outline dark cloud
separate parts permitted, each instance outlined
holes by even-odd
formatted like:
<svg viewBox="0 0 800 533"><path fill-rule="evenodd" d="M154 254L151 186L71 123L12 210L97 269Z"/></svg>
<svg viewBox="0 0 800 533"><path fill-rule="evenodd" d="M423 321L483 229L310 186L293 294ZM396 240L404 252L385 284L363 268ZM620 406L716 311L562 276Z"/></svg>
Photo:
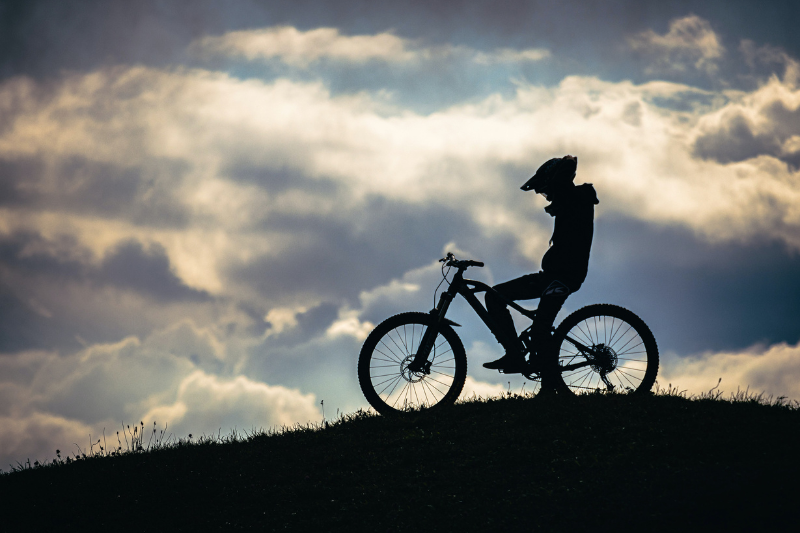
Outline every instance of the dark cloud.
<svg viewBox="0 0 800 533"><path fill-rule="evenodd" d="M582 289L567 302L573 308L590 303L604 302L621 304L640 314L655 332L661 350L687 354L713 350L741 349L760 342L771 343L786 342L792 344L800 340L800 276L800 256L787 250L783 244L768 240L746 244L736 243L708 243L684 229L657 226L639 221L603 218L597 222L589 275Z"/></svg>
<svg viewBox="0 0 800 533"><path fill-rule="evenodd" d="M374 197L350 220L337 222L323 217L279 215L268 218L264 229L276 232L288 231L297 236L297 243L281 256L259 259L247 265L230 266L229 276L252 287L265 297L279 300L302 294L311 295L330 301L340 301L344 298L355 304L359 291L385 283L411 269L428 263L439 256L443 244L463 236L479 239L480 231L467 215L436 206L416 206Z"/></svg>
<svg viewBox="0 0 800 533"><path fill-rule="evenodd" d="M681 91L672 94L667 97L662 96L646 98L647 102L659 107L666 109L683 112L690 112L694 111L698 108L710 108L713 103L719 104L719 101L722 96L718 93L708 93L696 91Z"/></svg>
<svg viewBox="0 0 800 533"><path fill-rule="evenodd" d="M341 189L341 185L333 180L321 178L311 178L296 170L289 168L277 169L267 168L262 165L250 164L240 161L235 161L229 163L220 170L220 175L236 182L255 184L272 193L278 193L290 190L312 190L315 194L326 195L332 195Z"/></svg>
<svg viewBox="0 0 800 533"><path fill-rule="evenodd" d="M162 302L186 300L191 301L202 301L210 298L206 293L187 287L171 270L169 259L163 247L156 243L145 249L139 241L129 240L120 243L109 251L98 267L91 262L91 253L70 237L61 237L55 240L48 240L36 234L20 233L0 238L0 268L7 273L16 273L28 278L40 277L65 283L87 283L97 286L109 286L133 290Z"/></svg>
<svg viewBox="0 0 800 533"><path fill-rule="evenodd" d="M139 241L129 240L119 244L106 255L100 267L97 278L110 285L121 288L131 289L163 302L172 301L203 301L210 298L208 294L188 287L171 271L169 259L163 247L156 243L145 249Z"/></svg>
<svg viewBox="0 0 800 533"><path fill-rule="evenodd" d="M99 215L107 219L123 219L139 225L151 227L184 227L189 219L188 211L178 199L176 191L188 167L185 163L163 160L149 160L139 167L127 168L89 160L83 157L74 156L55 161L49 164L37 158L0 159L0 206L76 213L83 215Z"/></svg>
<svg viewBox="0 0 800 533"><path fill-rule="evenodd" d="M793 169L800 169L800 150L786 153L783 149L784 143L793 136L800 135L800 108L790 109L781 101L775 101L762 109L761 114L767 124L759 127L757 132L753 124L741 113L732 113L725 118L717 129L708 132L696 139L693 150L695 156L705 159L712 159L722 163L738 162L760 155L769 155L784 161Z"/></svg>
<svg viewBox="0 0 800 533"><path fill-rule="evenodd" d="M771 3L769 10L746 0L682 0L670 2L639 2L616 0L600 3L575 0L495 1L454 0L445 3L422 0L399 3L354 0L332 3L320 0L259 2L252 0L232 0L223 3L206 0L157 1L92 0L76 3L56 0L0 1L0 79L22 74L39 78L51 77L65 70L89 70L116 64L175 65L191 61L185 50L192 41L206 35L285 24L305 30L326 26L339 28L344 35L365 34L394 30L399 35L435 45L445 43L468 46L485 51L500 47L550 49L558 60L519 73L536 83L555 84L569 74L597 75L607 79L644 81L643 68L623 43L625 37L650 29L665 34L669 21L693 13L711 22L722 38L729 37L728 49L737 48L741 37L762 43L780 43L790 55L800 56L800 39L792 22L800 17L798 4L789 0ZM454 82L486 83L494 74L481 79L465 79L446 68L432 76L452 76ZM436 99L442 96L430 91L429 97ZM428 86L420 76L423 88Z"/></svg>
<svg viewBox="0 0 800 533"><path fill-rule="evenodd" d="M52 320L35 311L30 304L21 299L4 284L0 284L0 353L12 353L27 349L45 349L50 348L56 343L63 344L67 337L61 334L54 334ZM78 345L74 338L66 341L68 345Z"/></svg>
<svg viewBox="0 0 800 533"><path fill-rule="evenodd" d="M160 65L175 63L182 55L186 44L209 29L222 27L224 21L219 18L220 10L213 8L209 1L164 3L153 0L144 0L137 2L90 0L78 3L53 0L38 0L32 1L4 0L0 5L0 76L5 77L22 74L38 77L50 77L64 70L90 70L104 65L142 63Z"/></svg>
<svg viewBox="0 0 800 533"><path fill-rule="evenodd" d="M251 378L298 389L304 392L312 392L320 399L325 400L326 415L330 409L350 407L355 409L363 401L357 381L356 364L361 342L349 336L342 336L332 339L322 337L291 345L277 343L270 339L254 349L242 372Z"/></svg>
<svg viewBox="0 0 800 533"><path fill-rule="evenodd" d="M86 265L91 259L90 251L82 247L74 237L63 235L49 240L36 233L30 232L20 232L8 235L0 235L0 267L5 272L15 271L30 276L42 276L54 279L60 282L85 279L87 269Z"/></svg>
<svg viewBox="0 0 800 533"><path fill-rule="evenodd" d="M289 328L274 336L268 341L269 346L286 346L306 343L318 337L324 333L336 319L338 314L338 307L331 303L326 302L312 308L296 315L297 324L293 327Z"/></svg>
<svg viewBox="0 0 800 533"><path fill-rule="evenodd" d="M157 244L146 248L136 241L126 241L114 247L99 265L92 262L90 252L68 237L50 240L36 234L20 233L0 237L0 352L15 352L27 349L54 349L70 351L80 348L83 343L116 341L130 334L144 335L152 327L148 317L130 316L131 312L145 312L107 300L115 297L106 290L132 291L143 297L144 301L158 308L151 313L155 317L159 316L163 304L178 303L195 304L208 302L212 299L207 293L187 287L173 273L164 249Z"/></svg>

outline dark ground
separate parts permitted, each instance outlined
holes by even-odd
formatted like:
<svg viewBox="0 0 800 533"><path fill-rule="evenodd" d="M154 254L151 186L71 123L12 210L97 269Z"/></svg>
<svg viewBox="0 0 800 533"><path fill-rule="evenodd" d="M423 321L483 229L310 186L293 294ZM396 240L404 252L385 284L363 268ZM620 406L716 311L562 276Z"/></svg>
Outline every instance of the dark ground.
<svg viewBox="0 0 800 533"><path fill-rule="evenodd" d="M576 398L515 398L465 403L438 412L416 413L401 419L355 414L324 427L258 436L236 442L178 445L155 451L83 460L64 465L30 469L0 476L3 530L205 531L209 530L326 531L717 531L774 530L797 527L800 498L800 410L748 402L692 400L666 395L635 397L613 395Z"/></svg>

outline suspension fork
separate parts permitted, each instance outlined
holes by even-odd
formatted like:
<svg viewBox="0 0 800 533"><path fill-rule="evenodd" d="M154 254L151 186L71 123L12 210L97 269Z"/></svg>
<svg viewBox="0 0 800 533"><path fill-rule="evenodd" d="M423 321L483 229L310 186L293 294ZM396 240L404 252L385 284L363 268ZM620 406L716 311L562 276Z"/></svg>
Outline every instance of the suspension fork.
<svg viewBox="0 0 800 533"><path fill-rule="evenodd" d="M414 372L421 372L425 374L430 374L430 368L433 362L428 360L430 353L433 348L435 340L439 332L439 325L442 323L459 325L445 318L448 309L458 291L459 282L461 281L460 270L456 275L448 290L441 294L439 301L436 307L429 312L435 317L434 324L428 327L423 335L413 361L408 366L408 370Z"/></svg>

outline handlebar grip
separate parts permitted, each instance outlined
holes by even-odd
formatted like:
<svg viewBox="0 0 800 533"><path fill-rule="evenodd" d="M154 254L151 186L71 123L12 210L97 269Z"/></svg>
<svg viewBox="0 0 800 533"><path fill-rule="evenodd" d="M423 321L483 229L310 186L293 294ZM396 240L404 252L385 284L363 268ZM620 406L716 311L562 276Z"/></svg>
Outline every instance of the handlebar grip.
<svg viewBox="0 0 800 533"><path fill-rule="evenodd" d="M484 267L484 262L476 261L471 261L472 265L475 266L480 267Z"/></svg>

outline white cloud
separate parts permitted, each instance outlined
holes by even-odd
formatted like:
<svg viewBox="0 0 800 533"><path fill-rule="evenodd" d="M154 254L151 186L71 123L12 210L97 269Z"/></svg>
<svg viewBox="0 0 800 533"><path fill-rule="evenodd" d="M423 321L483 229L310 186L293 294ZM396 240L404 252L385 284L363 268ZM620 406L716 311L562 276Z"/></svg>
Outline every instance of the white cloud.
<svg viewBox="0 0 800 533"><path fill-rule="evenodd" d="M239 57L250 61L276 59L293 66L306 68L320 60L330 60L358 64L374 61L398 64L407 64L435 60L467 60L479 65L533 62L547 58L551 55L547 49L525 49L499 48L489 52L477 51L465 46L440 45L436 46L424 46L419 42L399 37L390 32L386 32L370 35L343 36L336 28L320 28L302 31L290 26L277 26L261 29L230 32L220 36L206 36L192 43L190 49L204 57L219 56Z"/></svg>
<svg viewBox="0 0 800 533"><path fill-rule="evenodd" d="M331 337L336 337L342 335L348 335L353 337L359 341L363 341L376 326L368 321L361 322L356 313L349 312L339 318L328 328L326 334Z"/></svg>
<svg viewBox="0 0 800 533"><path fill-rule="evenodd" d="M204 54L239 56L249 60L278 58L289 64L305 66L314 61L324 58L360 63L372 60L380 60L390 62L407 62L417 58L418 53L410 50L410 42L391 33L383 33L372 35L343 36L336 28L319 28L303 32L291 26L278 26L261 29L230 32L220 36L207 36L193 43L192 47Z"/></svg>
<svg viewBox="0 0 800 533"><path fill-rule="evenodd" d="M508 48L499 48L490 53L476 52L474 56L474 61L479 64L486 65L490 65L500 63L516 63L541 61L551 56L549 50L536 48L537 49L528 49L520 50Z"/></svg>
<svg viewBox="0 0 800 533"><path fill-rule="evenodd" d="M267 334L278 334L285 330L291 329L297 326L297 315L306 311L307 309L304 305L297 308L277 307L270 310L264 318L271 326Z"/></svg>
<svg viewBox="0 0 800 533"><path fill-rule="evenodd" d="M660 35L651 30L643 32L629 39L629 43L633 49L643 53L652 60L652 64L648 67L647 72L652 73L666 73L685 72L691 68L709 74L714 74L718 69L717 62L725 52L724 48L709 22L695 15L690 15L685 17L676 19L670 22L668 34Z"/></svg>
<svg viewBox="0 0 800 533"><path fill-rule="evenodd" d="M216 434L220 429L227 434L231 429L245 430L258 429L320 421L322 416L314 394L302 394L298 390L254 381L242 376L225 379L198 370L185 377L178 388L176 401L171 404L154 406L142 418L155 421L166 420L179 435L189 434Z"/></svg>
<svg viewBox="0 0 800 533"><path fill-rule="evenodd" d="M800 167L800 147L797 140L800 136L800 92L790 83L772 77L768 82L752 92L733 97L732 101L717 111L703 116L698 123L697 138L694 143L695 153L706 158L712 158L723 163L746 160L761 154L773 156L792 165L796 168Z"/></svg>
<svg viewBox="0 0 800 533"><path fill-rule="evenodd" d="M46 462L56 458L56 450L61 451L62 459L79 453L76 443L85 453L89 449L90 434L94 442L103 435L93 432L93 428L78 421L43 413L34 412L24 417L0 417L0 427L4 428L0 434L0 470L9 471L28 460L33 461ZM116 446L115 437L111 442ZM107 433L107 437L114 433Z"/></svg>
<svg viewBox="0 0 800 533"><path fill-rule="evenodd" d="M570 76L551 89L521 84L511 99L495 95L475 104L455 106L427 116L384 107L379 97L366 94L334 96L319 82L238 80L219 73L198 70L170 72L136 67L66 77L51 99L39 102L31 95L6 130L0 137L0 157L15 158L36 154L45 161L78 156L133 169L141 159L179 161L188 169L182 176L165 177L180 194L175 198L191 217L189 227L159 228L77 212L7 208L0 211L0 226L16 231L33 230L54 236L66 232L101 257L107 248L126 238L159 242L167 251L175 272L186 284L212 292L245 295L251 291L224 275L225 261L244 263L259 257L278 257L302 243L305 236L263 226L267 217L285 214L327 216L352 226L363 201L372 196L419 204L438 203L469 214L488 234L513 235L523 253L537 261L549 233L524 214L537 202L502 180L509 165L532 170L549 157L568 152L579 154L579 179L593 182L600 193L599 214L615 212L661 223L680 224L715 239L746 239L762 233L799 247L795 206L799 204L796 174L767 153L726 164L694 158L693 143L718 113L718 103L678 112L654 105L653 101L707 94L687 86L657 82L640 85ZM229 178L230 167L258 168L265 174L291 171L311 180L303 187L272 190ZM339 186L336 194L318 192L307 184L330 179ZM771 87L796 100L798 91L776 80ZM1 86L0 93L29 94L15 81ZM730 99L758 99L759 91L752 94L727 93ZM765 217L761 208L773 210L775 201L781 207L775 218ZM782 150L792 150L794 137L789 136Z"/></svg>
<svg viewBox="0 0 800 533"><path fill-rule="evenodd" d="M690 394L701 394L715 387L721 377L718 390L724 391L726 395L748 389L756 394L763 392L774 397L784 396L794 400L800 400L800 344L792 345L781 343L769 347L759 346L740 352L712 352L689 358L668 358L662 364L658 379L660 386L665 387L669 384Z"/></svg>
<svg viewBox="0 0 800 533"><path fill-rule="evenodd" d="M464 387L459 399L468 400L474 397L486 399L493 397L497 397L507 392L507 388L500 384L493 383L489 383L477 380L471 376L467 376Z"/></svg>
<svg viewBox="0 0 800 533"><path fill-rule="evenodd" d="M90 432L95 440L105 429L107 437L113 436L122 423L157 422L161 429L166 424L177 438L190 434L216 434L217 430L264 428L322 420L313 394L278 385L271 385L236 374L237 363L246 358L246 353L228 353L237 343L223 344L212 331L185 321L155 332L143 340L131 336L117 343L91 346L73 355L42 352L24 352L0 357L0 397L3 408L0 415L3 430L0 436L0 461L7 462L25 459L48 460L54 457L56 448L73 453L75 443L84 448L88 446Z"/></svg>
<svg viewBox="0 0 800 533"><path fill-rule="evenodd" d="M792 87L796 87L800 79L800 63L783 49L768 45L758 46L751 40L745 39L740 42L739 49L746 63L752 70L762 66L773 67L777 65L784 67L783 80Z"/></svg>
<svg viewBox="0 0 800 533"><path fill-rule="evenodd" d="M753 92L710 92L675 83L606 82L592 77L570 76L551 88L520 83L509 97L498 94L422 115L387 101L383 93L333 94L322 81L240 79L202 69L119 67L88 73L72 73L46 83L17 77L0 84L0 113L7 119L0 133L0 161L31 164L8 189L26 200L0 206L0 238L32 235L19 256L72 267L100 264L125 239L164 247L168 270L189 286L211 292L212 302L160 302L124 288L96 286L76 273L74 280L43 276L25 285L25 275L0 264L2 281L33 315L49 322L76 315L119 342L92 344L75 354L28 352L0 357L0 394L4 429L2 453L26 446L24 431L43 439L45 451L69 445L59 441L148 415L180 421L189 433L231 425L241 428L316 417L314 396L240 375L251 347L267 340L284 342L301 323L300 315L326 302L333 310L315 323L313 343L300 334L309 352L322 353L335 342L349 354L377 320L399 309L430 309L441 266L434 261L414 270L365 282L354 268L409 242L381 242L363 211L372 202L389 215L391 208L464 216L484 238L511 241L534 269L547 246L552 222L541 213L544 201L517 189L545 159L570 152L579 155L578 181L594 182L600 198L598 217L617 214L658 224L684 226L712 240L780 239L800 251L800 174L785 161L797 151L798 131L769 112L777 104L794 113L800 94L789 78L774 79ZM545 51L430 50L391 34L364 36L363 46L337 33L289 32L283 35L264 33L269 44L249 51L312 68L318 59L402 61L441 52L485 63L543 59ZM722 53L699 21L685 22L650 44L707 72ZM778 148L731 159L697 153L698 139L731 129L732 116L744 116L754 135L778 136ZM302 268L312 262L346 265L325 296L303 286L312 276ZM257 262L289 264L278 279L246 279L241 271ZM104 197L85 194L109 183L120 201L105 211L91 210ZM91 182L88 169L67 180L61 170L74 160L102 165ZM289 375L305 362L287 347L280 362ZM754 371L724 379L757 386L770 380ZM361 295L355 310L346 306L340 283ZM324 242L335 257L319 257L313 245L341 236L342 242ZM496 390L498 386L471 379L472 391ZM259 287L264 281L286 289L275 297ZM491 344L477 360L489 359L502 349ZM689 376L697 369L686 367L664 376ZM68 323L69 337L90 335ZM716 362L703 375L716 384ZM685 29L690 47L675 45ZM746 366L755 358L730 356ZM175 212L182 217L162 224ZM487 267L480 279L493 278Z"/></svg>

